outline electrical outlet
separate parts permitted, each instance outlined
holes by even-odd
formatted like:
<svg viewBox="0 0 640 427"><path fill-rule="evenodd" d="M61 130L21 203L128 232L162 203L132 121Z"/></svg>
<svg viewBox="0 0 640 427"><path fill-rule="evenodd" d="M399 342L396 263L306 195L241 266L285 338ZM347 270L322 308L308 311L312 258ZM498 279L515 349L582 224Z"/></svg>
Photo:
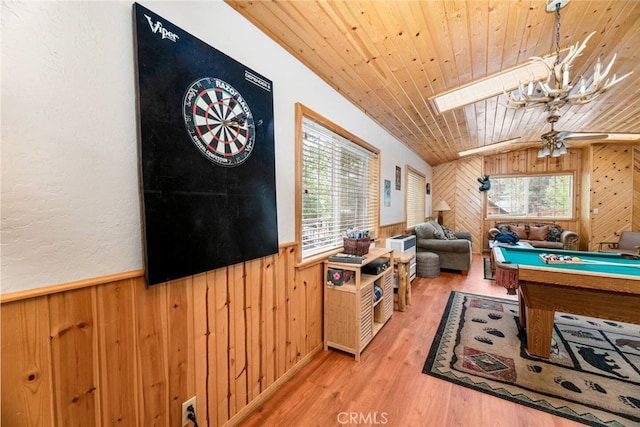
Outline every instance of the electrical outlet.
<svg viewBox="0 0 640 427"><path fill-rule="evenodd" d="M187 417L188 413L188 407L191 406L193 407L193 412L195 416L197 414L196 409L196 396L193 396L193 397L182 403L182 426L191 425L192 421Z"/></svg>

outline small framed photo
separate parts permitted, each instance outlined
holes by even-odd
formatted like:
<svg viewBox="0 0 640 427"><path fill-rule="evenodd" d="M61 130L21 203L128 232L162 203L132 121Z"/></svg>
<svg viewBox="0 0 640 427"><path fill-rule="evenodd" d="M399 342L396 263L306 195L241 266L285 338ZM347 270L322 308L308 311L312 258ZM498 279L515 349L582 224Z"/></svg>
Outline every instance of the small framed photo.
<svg viewBox="0 0 640 427"><path fill-rule="evenodd" d="M384 181L384 206L386 207L390 207L391 203L391 181L386 179Z"/></svg>
<svg viewBox="0 0 640 427"><path fill-rule="evenodd" d="M396 166L395 179L395 189L397 190L401 190L401 168L398 166Z"/></svg>
<svg viewBox="0 0 640 427"><path fill-rule="evenodd" d="M431 191L430 183L426 183L426 194L429 195L430 195Z"/></svg>

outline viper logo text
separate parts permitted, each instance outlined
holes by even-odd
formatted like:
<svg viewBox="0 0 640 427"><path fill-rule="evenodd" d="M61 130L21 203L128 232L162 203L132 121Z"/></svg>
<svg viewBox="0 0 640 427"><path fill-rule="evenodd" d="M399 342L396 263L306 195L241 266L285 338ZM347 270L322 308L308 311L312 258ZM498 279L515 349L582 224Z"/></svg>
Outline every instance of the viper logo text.
<svg viewBox="0 0 640 427"><path fill-rule="evenodd" d="M158 21L154 24L152 20L147 14L143 15L147 18L151 30L154 34L158 33L162 35L162 39L168 39L172 41L172 42L176 42L179 37L178 35L170 31L163 27L162 22Z"/></svg>

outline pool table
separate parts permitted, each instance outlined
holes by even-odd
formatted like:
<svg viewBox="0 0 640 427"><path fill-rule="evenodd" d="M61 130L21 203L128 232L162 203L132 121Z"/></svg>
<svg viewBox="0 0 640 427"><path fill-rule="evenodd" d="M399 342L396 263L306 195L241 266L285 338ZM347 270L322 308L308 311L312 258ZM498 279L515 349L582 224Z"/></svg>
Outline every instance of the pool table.
<svg viewBox="0 0 640 427"><path fill-rule="evenodd" d="M520 312L520 322L527 332L527 351L533 355L548 358L550 354L555 312L558 311L617 321L640 324L640 260L623 258L620 254L514 247L496 247L492 249L496 264L497 273L506 273L511 275L512 283L517 288ZM539 255L551 253L564 256L579 257L585 263L545 263Z"/></svg>

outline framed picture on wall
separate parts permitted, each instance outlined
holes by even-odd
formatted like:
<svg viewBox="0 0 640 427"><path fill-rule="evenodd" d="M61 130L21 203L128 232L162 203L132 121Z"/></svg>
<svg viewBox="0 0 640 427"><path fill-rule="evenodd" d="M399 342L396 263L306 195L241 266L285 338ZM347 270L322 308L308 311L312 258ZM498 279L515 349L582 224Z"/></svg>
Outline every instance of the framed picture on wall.
<svg viewBox="0 0 640 427"><path fill-rule="evenodd" d="M430 183L427 183L426 186L426 194L429 195L430 195L431 191Z"/></svg>
<svg viewBox="0 0 640 427"><path fill-rule="evenodd" d="M395 177L395 189L397 190L401 190L401 168L398 166L396 166Z"/></svg>
<svg viewBox="0 0 640 427"><path fill-rule="evenodd" d="M384 181L384 206L386 207L390 207L391 187L391 181L386 179Z"/></svg>

